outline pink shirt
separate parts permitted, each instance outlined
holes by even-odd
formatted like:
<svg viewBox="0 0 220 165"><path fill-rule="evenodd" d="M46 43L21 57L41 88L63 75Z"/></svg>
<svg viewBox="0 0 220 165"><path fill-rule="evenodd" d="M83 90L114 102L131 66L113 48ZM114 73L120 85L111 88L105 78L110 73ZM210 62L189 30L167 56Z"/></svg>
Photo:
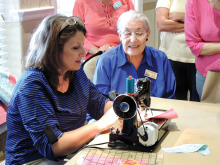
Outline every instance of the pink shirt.
<svg viewBox="0 0 220 165"><path fill-rule="evenodd" d="M220 12L215 9L209 4L207 0L188 0L186 4L185 23L185 32L187 45L189 46L192 52L196 57L196 67L199 72L204 76L206 76L207 71L206 73L207 67L208 67L213 64L216 60L220 59L220 53L214 55L208 56L200 56L200 53L206 41L207 42L220 42Z"/></svg>
<svg viewBox="0 0 220 165"><path fill-rule="evenodd" d="M105 6L101 1L93 0L76 0L74 5L73 12L73 16L77 16L81 18L85 25L87 31L86 38L84 45L85 50L87 54L86 58L87 58L93 54L88 54L89 49L94 46L100 47L106 44L108 44L111 46L115 46L121 43L118 35L117 32L117 21L120 15L125 12L129 10L134 10L134 6L132 0L112 0L109 2L109 6ZM113 9L114 4L119 1L122 5L118 8Z"/></svg>

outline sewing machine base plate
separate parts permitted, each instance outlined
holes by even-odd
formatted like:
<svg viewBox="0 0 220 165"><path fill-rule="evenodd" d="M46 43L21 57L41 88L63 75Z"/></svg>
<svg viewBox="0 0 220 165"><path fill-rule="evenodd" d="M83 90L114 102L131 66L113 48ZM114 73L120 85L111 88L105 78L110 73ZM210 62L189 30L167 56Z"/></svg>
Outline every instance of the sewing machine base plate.
<svg viewBox="0 0 220 165"><path fill-rule="evenodd" d="M136 151L149 152L154 152L155 150L162 141L166 136L168 133L168 125L169 125L171 120L169 119L153 119L150 121L154 122L159 125L158 136L158 140L154 145L150 146L144 146L140 143L139 142L134 144L130 143L128 143L126 137L124 141L123 135L112 134L111 132L110 137L110 141L108 145L110 147L115 149L130 150Z"/></svg>

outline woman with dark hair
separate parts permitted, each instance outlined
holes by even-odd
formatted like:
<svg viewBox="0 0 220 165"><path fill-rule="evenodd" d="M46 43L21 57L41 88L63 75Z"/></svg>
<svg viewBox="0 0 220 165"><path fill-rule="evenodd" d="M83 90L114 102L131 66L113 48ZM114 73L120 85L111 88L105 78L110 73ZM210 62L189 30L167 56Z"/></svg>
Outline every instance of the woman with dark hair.
<svg viewBox="0 0 220 165"><path fill-rule="evenodd" d="M95 137L99 133L110 128L118 120L112 108L112 102L102 95L89 80L81 67L81 58L85 56L85 52L83 46L85 38L86 30L83 24L78 17L68 17L60 15L55 15L45 18L34 33L32 37L26 59L26 68L16 84L7 114L7 129L6 152L6 164L24 164L39 163L54 164L64 164L64 160L65 156L76 151ZM84 125L87 112L98 121L90 124Z"/></svg>

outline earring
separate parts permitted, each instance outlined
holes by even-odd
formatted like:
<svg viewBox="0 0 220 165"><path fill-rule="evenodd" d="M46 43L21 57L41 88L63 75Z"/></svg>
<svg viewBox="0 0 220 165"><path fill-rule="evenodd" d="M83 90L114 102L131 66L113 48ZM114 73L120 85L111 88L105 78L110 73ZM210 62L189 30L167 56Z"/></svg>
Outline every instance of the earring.
<svg viewBox="0 0 220 165"><path fill-rule="evenodd" d="M145 40L148 41L148 38Z"/></svg>

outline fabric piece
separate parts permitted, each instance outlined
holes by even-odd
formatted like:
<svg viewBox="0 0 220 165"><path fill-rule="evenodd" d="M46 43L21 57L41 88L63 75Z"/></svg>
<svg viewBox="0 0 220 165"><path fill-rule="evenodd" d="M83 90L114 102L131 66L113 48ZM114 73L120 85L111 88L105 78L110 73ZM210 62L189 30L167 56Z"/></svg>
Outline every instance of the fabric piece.
<svg viewBox="0 0 220 165"><path fill-rule="evenodd" d="M9 82L14 85L16 84L16 80L15 76L14 76L11 74L9 74Z"/></svg>
<svg viewBox="0 0 220 165"><path fill-rule="evenodd" d="M148 121L151 119L171 119L178 118L178 114L173 110L175 109L172 109L168 110L163 113L156 116L153 116L145 119Z"/></svg>
<svg viewBox="0 0 220 165"><path fill-rule="evenodd" d="M7 106L8 106L12 95L12 92L14 88L14 86L16 82L16 78L12 75L8 73L4 72L0 72L0 92L1 90L0 95L0 101L1 101Z"/></svg>
<svg viewBox="0 0 220 165"><path fill-rule="evenodd" d="M151 80L151 96L163 98L175 98L174 94L176 87L176 82L174 74L171 66L167 57L165 53L159 50L149 46L146 46L144 51L143 58L139 67L137 71L134 65L130 63L126 56L125 52L124 52L122 44L118 46L113 48L108 51L104 52L98 59L96 63L95 73L93 78L93 82L100 91L106 95L110 92L116 90L120 94L126 93L126 79L131 75L135 80L135 93L137 90L137 82L138 78L146 78L150 70L154 75L158 74L156 76L147 77Z"/></svg>
<svg viewBox="0 0 220 165"><path fill-rule="evenodd" d="M202 144L184 144L179 146L168 148L162 148L163 151L169 153L187 153L198 152L205 156L205 155L209 155L210 153L210 151L208 145Z"/></svg>

